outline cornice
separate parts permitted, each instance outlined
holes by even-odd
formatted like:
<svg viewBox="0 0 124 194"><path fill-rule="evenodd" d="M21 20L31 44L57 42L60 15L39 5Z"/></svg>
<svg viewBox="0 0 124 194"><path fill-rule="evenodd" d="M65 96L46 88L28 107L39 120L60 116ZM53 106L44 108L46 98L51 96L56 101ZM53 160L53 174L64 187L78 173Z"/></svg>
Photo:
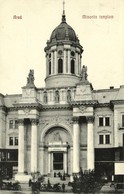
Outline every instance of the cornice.
<svg viewBox="0 0 124 194"><path fill-rule="evenodd" d="M0 108L0 110L4 110L2 111L7 112L7 107L3 105L1 105Z"/></svg>
<svg viewBox="0 0 124 194"><path fill-rule="evenodd" d="M111 106L110 103L99 103L95 105L95 108L104 107L110 107Z"/></svg>
<svg viewBox="0 0 124 194"><path fill-rule="evenodd" d="M110 103L111 105L120 104L124 104L124 100L111 100Z"/></svg>
<svg viewBox="0 0 124 194"><path fill-rule="evenodd" d="M80 105L90 106L94 106L98 104L98 101L96 100L87 100L85 101L71 101L70 104L71 106L76 107Z"/></svg>
<svg viewBox="0 0 124 194"><path fill-rule="evenodd" d="M54 105L44 105L42 106L42 110L45 110L43 111L48 110L59 110L57 109L61 110L59 109L63 110L62 109L66 110L64 109L68 110L72 110L72 107L69 105L56 104Z"/></svg>
<svg viewBox="0 0 124 194"><path fill-rule="evenodd" d="M13 103L14 107L12 107L12 109L18 110L22 109L21 110L26 108L31 109L35 109L39 111L41 110L42 106L40 103L21 103L17 104L14 104ZM11 108L10 108L10 109L11 109Z"/></svg>

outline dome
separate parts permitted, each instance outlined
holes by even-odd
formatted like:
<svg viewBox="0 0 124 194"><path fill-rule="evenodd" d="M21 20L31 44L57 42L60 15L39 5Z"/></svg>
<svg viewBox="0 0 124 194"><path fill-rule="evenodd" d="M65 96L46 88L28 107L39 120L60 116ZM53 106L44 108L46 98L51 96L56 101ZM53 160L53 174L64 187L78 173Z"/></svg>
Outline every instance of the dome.
<svg viewBox="0 0 124 194"><path fill-rule="evenodd" d="M65 15L62 15L62 21L59 26L56 27L53 31L51 35L49 43L55 43L53 42L64 40L62 41L66 40L64 41L80 42L79 41L77 37L75 32L72 27L67 24L66 21Z"/></svg>

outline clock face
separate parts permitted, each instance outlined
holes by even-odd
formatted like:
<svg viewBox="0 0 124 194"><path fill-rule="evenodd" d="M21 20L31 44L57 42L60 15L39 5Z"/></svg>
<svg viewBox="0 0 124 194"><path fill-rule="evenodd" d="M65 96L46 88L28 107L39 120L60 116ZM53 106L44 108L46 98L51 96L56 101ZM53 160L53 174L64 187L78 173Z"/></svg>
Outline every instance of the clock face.
<svg viewBox="0 0 124 194"><path fill-rule="evenodd" d="M58 53L60 55L62 55L62 50L59 50Z"/></svg>

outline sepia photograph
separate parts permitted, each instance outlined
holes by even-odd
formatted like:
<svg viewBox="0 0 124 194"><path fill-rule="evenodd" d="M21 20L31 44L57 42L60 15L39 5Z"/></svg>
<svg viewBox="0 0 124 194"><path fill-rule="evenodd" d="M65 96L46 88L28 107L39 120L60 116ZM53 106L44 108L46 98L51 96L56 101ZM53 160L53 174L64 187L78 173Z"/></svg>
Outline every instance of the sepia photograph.
<svg viewBox="0 0 124 194"><path fill-rule="evenodd" d="M77 193L84 194L89 193L93 194L124 193L124 27L123 23L124 19L124 0L36 0L0 0L0 194L7 192L10 194L17 193L28 193L32 194L37 193Z"/></svg>

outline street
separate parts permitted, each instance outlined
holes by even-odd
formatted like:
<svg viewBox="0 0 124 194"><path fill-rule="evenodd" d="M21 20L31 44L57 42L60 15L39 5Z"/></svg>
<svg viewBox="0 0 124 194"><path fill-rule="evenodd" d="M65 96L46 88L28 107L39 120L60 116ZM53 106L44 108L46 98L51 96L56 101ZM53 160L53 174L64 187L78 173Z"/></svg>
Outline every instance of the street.
<svg viewBox="0 0 124 194"><path fill-rule="evenodd" d="M0 194L32 194L32 191L12 191L2 190L1 189ZM59 194L64 192L40 192L40 194L55 194L53 193ZM69 193L65 192L67 194L71 194L69 191Z"/></svg>

